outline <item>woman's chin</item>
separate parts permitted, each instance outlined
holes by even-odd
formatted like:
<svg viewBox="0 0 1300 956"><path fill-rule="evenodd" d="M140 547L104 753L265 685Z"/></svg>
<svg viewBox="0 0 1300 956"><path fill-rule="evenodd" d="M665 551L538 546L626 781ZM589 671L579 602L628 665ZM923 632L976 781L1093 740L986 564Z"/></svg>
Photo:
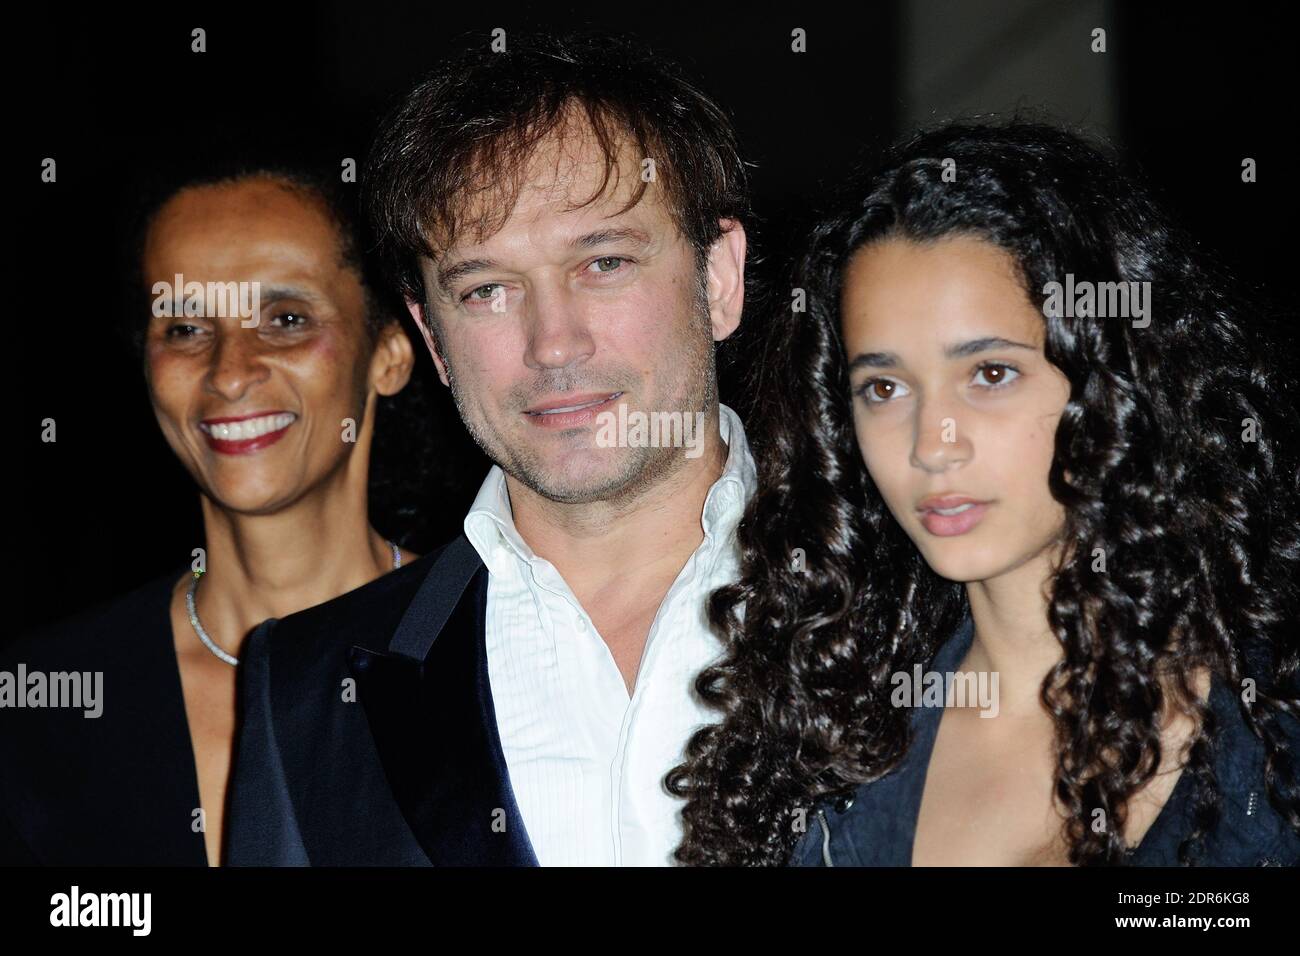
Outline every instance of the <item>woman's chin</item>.
<svg viewBox="0 0 1300 956"><path fill-rule="evenodd" d="M256 483L236 485L208 485L208 495L214 504L224 511L236 514L252 516L273 514L298 497L294 490L275 485Z"/></svg>
<svg viewBox="0 0 1300 956"><path fill-rule="evenodd" d="M957 546L946 546L938 548L932 548L922 553L930 567L937 575L956 583L967 584L990 579L997 576L1006 566L1006 562L995 555L988 554L986 549L964 548Z"/></svg>

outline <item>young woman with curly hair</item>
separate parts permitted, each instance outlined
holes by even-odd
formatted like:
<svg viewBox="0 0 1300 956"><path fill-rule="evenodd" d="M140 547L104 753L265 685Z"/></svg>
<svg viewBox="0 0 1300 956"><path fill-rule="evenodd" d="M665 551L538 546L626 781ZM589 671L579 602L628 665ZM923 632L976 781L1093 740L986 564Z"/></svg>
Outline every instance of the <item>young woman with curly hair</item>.
<svg viewBox="0 0 1300 956"><path fill-rule="evenodd" d="M696 689L724 715L695 735L667 787L688 800L679 861L692 864L1247 865L1300 862L1297 588L1300 548L1295 390L1258 310L1157 207L1145 186L1100 149L1053 127L1017 122L999 126L951 125L910 138L836 200L795 266L793 308L776 317L755 372L752 418L761 483L739 530L744 577L712 595L709 617L728 640L727 656L699 676ZM965 673L996 693L978 708L918 691Z"/></svg>

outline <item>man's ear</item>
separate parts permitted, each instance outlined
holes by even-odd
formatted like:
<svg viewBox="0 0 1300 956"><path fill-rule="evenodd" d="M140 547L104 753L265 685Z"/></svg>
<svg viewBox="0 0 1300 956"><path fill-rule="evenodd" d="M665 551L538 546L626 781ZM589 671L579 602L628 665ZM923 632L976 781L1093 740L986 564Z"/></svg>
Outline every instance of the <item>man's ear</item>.
<svg viewBox="0 0 1300 956"><path fill-rule="evenodd" d="M409 381L414 365L414 352L410 339L399 322L393 321L380 331L371 362L371 379L373 386L380 395L391 396L401 391Z"/></svg>
<svg viewBox="0 0 1300 956"><path fill-rule="evenodd" d="M719 221L724 233L710 247L707 263L707 294L714 341L722 341L734 333L740 323L744 304L745 286L745 263L747 239L743 226L736 219L723 219Z"/></svg>
<svg viewBox="0 0 1300 956"><path fill-rule="evenodd" d="M449 386L449 381L444 363L438 349L437 344L431 332L431 326L426 320L426 311L422 303L407 299L406 305L429 350L434 362L440 379L445 386Z"/></svg>

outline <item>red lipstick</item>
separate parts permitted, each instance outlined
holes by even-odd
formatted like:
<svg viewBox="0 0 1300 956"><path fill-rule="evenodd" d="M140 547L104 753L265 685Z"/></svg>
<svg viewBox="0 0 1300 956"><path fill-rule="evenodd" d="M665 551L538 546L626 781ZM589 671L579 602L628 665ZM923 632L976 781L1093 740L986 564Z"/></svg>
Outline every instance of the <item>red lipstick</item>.
<svg viewBox="0 0 1300 956"><path fill-rule="evenodd" d="M207 418L201 421L198 426L209 446L218 453L234 455L251 454L278 442L299 417L293 412L271 410L257 412L240 416L224 416Z"/></svg>

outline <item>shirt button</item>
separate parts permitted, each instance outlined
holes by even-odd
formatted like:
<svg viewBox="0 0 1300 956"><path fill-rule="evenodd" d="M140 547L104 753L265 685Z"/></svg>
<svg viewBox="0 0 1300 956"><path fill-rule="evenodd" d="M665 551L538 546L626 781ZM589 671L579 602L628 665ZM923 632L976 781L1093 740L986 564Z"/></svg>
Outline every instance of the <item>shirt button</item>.
<svg viewBox="0 0 1300 956"><path fill-rule="evenodd" d="M585 619L580 617L577 621L577 628L579 632L587 632L587 624Z"/></svg>

